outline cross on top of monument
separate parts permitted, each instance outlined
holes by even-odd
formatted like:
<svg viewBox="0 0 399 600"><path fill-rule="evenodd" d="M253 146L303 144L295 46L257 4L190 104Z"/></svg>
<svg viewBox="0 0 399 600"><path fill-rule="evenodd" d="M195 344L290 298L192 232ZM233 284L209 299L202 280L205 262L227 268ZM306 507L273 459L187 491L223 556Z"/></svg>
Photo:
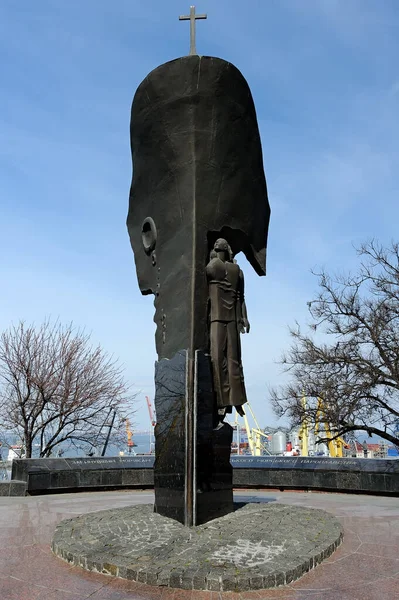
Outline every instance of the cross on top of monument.
<svg viewBox="0 0 399 600"><path fill-rule="evenodd" d="M197 55L196 46L196 32L195 21L199 19L207 19L207 15L203 14L199 15L195 13L195 6L190 6L190 15L184 16L179 16L179 20L190 20L190 50L189 55Z"/></svg>

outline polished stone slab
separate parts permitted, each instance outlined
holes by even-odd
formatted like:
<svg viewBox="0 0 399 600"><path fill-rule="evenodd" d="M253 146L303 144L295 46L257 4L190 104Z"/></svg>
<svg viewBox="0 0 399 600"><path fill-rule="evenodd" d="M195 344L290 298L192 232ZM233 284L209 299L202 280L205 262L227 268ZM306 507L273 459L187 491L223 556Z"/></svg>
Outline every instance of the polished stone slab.
<svg viewBox="0 0 399 600"><path fill-rule="evenodd" d="M193 407L189 407L188 353L182 350L171 359L162 359L156 363L155 376L155 406L157 417L157 424L155 428L155 457L154 470L155 510L161 515L175 519L181 523L187 524L186 505L192 505L193 524L200 524L217 517L224 515L233 510L233 496L232 467L230 461L233 428L226 423L217 428L210 357L202 352L195 352L194 379Z"/></svg>
<svg viewBox="0 0 399 600"><path fill-rule="evenodd" d="M55 527L62 520L90 512L153 503L153 491L129 491L109 491L13 498L5 497L0 499L0 598L6 600L245 600L390 600L396 599L399 582L399 506L397 498L390 497L343 494L328 494L267 491L242 491L235 494L235 502L285 503L285 505L311 507L325 510L337 517L343 526L345 533L343 542L332 556L294 582L276 589L245 592L215 592L153 587L148 584L108 577L73 566L55 557L50 546Z"/></svg>

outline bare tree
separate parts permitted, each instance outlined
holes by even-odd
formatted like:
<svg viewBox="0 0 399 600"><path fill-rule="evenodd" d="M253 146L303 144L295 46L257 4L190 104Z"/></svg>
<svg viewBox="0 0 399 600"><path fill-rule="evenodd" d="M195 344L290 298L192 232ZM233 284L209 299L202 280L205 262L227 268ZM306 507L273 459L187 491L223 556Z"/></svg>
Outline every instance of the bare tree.
<svg viewBox="0 0 399 600"><path fill-rule="evenodd" d="M312 424L317 420L317 397L323 398L326 420L331 423L334 437L358 431L375 434L394 444L399 444L399 244L393 242L387 249L374 240L363 244L358 250L360 264L356 273L331 277L326 272L314 273L319 279L320 291L315 300L308 303L311 320L309 328L304 332L298 324L290 330L293 341L290 349L281 359L292 378L289 384L272 391L272 401L276 414L288 416L292 424L299 424L305 418ZM304 394L308 400L305 407L302 401Z"/></svg>
<svg viewBox="0 0 399 600"><path fill-rule="evenodd" d="M47 320L38 328L21 322L2 333L0 337L0 429L7 434L13 434L22 440L27 459L32 456L33 444L38 445L41 457L50 456L58 445L68 442L80 448L88 448L101 443L106 436L108 420L116 413L116 429L122 432L124 419L132 408L132 401L134 397L124 379L122 369L114 359L105 353L100 346L94 347L90 344L90 336L83 331L75 329L72 324L64 326L57 322L53 324Z"/></svg>

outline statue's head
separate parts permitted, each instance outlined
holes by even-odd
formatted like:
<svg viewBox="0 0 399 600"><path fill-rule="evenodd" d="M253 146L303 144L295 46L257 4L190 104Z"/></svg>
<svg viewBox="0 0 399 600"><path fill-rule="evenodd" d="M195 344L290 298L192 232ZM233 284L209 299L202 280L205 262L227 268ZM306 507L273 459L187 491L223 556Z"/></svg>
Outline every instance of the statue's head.
<svg viewBox="0 0 399 600"><path fill-rule="evenodd" d="M217 252L224 252L228 255L228 260L231 261L233 260L233 253L231 248L227 241L223 238L218 238L215 243L214 246L214 251Z"/></svg>

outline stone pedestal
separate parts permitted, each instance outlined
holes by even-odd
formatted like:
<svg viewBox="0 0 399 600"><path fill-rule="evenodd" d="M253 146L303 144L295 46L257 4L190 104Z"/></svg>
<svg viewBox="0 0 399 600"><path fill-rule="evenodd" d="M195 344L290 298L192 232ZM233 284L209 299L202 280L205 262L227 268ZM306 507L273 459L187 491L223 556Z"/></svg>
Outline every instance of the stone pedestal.
<svg viewBox="0 0 399 600"><path fill-rule="evenodd" d="M226 422L219 427L215 412L216 403L213 392L210 359L206 354L196 351L194 361L194 365L190 365L187 351L183 350L177 353L171 360L163 359L156 364L155 380L156 386L155 406L157 415L154 475L155 499L155 511L162 515L173 518L184 524L197 525L233 511L232 470L230 462L230 453L233 429ZM192 505L192 523L187 523L186 505ZM190 370L193 366L193 390L190 389Z"/></svg>
<svg viewBox="0 0 399 600"><path fill-rule="evenodd" d="M193 531L173 520L154 513L151 505L138 505L91 513L63 521L58 524L53 538L52 549L55 554L68 562L86 569L155 586L186 589L188 598L193 590L241 592L275 587L290 583L320 563L332 553L342 541L343 531L337 518L322 510L271 503L236 505L234 512L197 527Z"/></svg>

